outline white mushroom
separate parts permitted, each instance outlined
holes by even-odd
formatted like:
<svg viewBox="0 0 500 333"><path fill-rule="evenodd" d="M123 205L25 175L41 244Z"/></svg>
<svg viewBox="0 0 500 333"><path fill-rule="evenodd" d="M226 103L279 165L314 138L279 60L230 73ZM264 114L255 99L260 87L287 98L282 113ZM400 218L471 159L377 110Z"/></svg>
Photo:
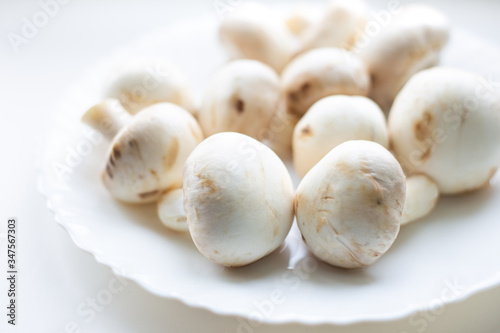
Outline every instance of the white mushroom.
<svg viewBox="0 0 500 333"><path fill-rule="evenodd" d="M158 201L157 205L157 209L158 215L162 223L167 227L172 230L183 232L188 231L188 226L186 216L183 205L183 188L172 190L162 194Z"/></svg>
<svg viewBox="0 0 500 333"><path fill-rule="evenodd" d="M252 263L275 250L284 240L290 229L294 218L293 201L294 191L291 179L285 166L275 153L263 144L247 136L237 133L226 132L213 135L202 142L192 153L186 161L183 178L184 184L184 205L191 235L197 248L206 258L225 266L240 266Z"/></svg>
<svg viewBox="0 0 500 333"><path fill-rule="evenodd" d="M304 51L322 47L341 47L345 49L350 49L354 44L360 32L364 29L368 15L368 9L363 0L330 0L327 5L320 20L304 33L302 44L302 50Z"/></svg>
<svg viewBox="0 0 500 333"><path fill-rule="evenodd" d="M287 28L284 20L276 14L260 4L249 2L245 2L226 15L221 23L219 30L219 34L222 44L232 59L239 59L244 58L257 60L267 64L279 72L280 72L293 56L297 49L297 43L293 35Z"/></svg>
<svg viewBox="0 0 500 333"><path fill-rule="evenodd" d="M435 207L439 197L439 191L437 185L428 177L422 174L416 174L407 178L406 183L406 197L402 217L401 224L407 224L428 215Z"/></svg>
<svg viewBox="0 0 500 333"><path fill-rule="evenodd" d="M377 142L387 149L389 141L384 113L375 103L366 97L358 96L335 95L323 98L314 104L300 120L294 130L293 137L293 158L295 170L301 178L333 148L346 141L353 140L367 140Z"/></svg>
<svg viewBox="0 0 500 333"><path fill-rule="evenodd" d="M243 133L259 140L263 138L265 129L269 127L272 118L275 114L281 97L280 81L278 76L272 68L258 61L245 59L231 62L222 67L213 78L205 95L198 117L199 122L205 135L209 136L216 133L229 131Z"/></svg>
<svg viewBox="0 0 500 333"><path fill-rule="evenodd" d="M335 48L320 48L305 53L294 59L284 70L282 76L282 83L286 100L286 106L287 112L301 117L315 102L324 97L337 94L352 95L359 95L364 96L368 94L370 85L370 80L368 72L365 66L359 58L355 55L346 50Z"/></svg>
<svg viewBox="0 0 500 333"><path fill-rule="evenodd" d="M431 177L437 184L441 194L457 194L478 189L486 185L500 165L500 97L486 81L478 75L461 70L443 67L438 67L422 71L411 78L396 98L389 117L389 132L393 149L398 159L409 173L423 173Z"/></svg>
<svg viewBox="0 0 500 333"><path fill-rule="evenodd" d="M142 203L156 201L162 192L182 186L182 171L185 159L202 139L201 129L191 114L177 105L169 103L158 103L145 109L133 117L132 121L115 136L109 149L107 163L102 175L102 179L106 187L115 198L129 203Z"/></svg>
<svg viewBox="0 0 500 333"><path fill-rule="evenodd" d="M308 172L299 185L295 197L295 207L298 225L306 243L315 256L328 263L339 267L354 268L374 264L391 246L399 231L405 196L405 177L399 164L392 154L379 144L368 141L348 141L336 147Z"/></svg>
<svg viewBox="0 0 500 333"><path fill-rule="evenodd" d="M126 125L131 121L132 117L123 107L119 101L115 99L108 98L88 109L81 118L82 122L90 126L104 135L109 139L111 139Z"/></svg>
<svg viewBox="0 0 500 333"><path fill-rule="evenodd" d="M319 14L316 9L303 3L293 8L292 11L288 13L285 19L286 25L290 32L296 36L303 36L307 31L313 27L318 19Z"/></svg>
<svg viewBox="0 0 500 333"><path fill-rule="evenodd" d="M105 97L109 97L118 99L126 110L133 114L152 104L162 102L168 102L176 104L184 108L189 111L193 111L193 104L190 89L187 79L177 66L163 58L149 57L133 59L117 67L111 77L105 89Z"/></svg>
<svg viewBox="0 0 500 333"><path fill-rule="evenodd" d="M438 11L425 5L416 4L405 6L391 16L389 23L386 27L379 27L379 33L374 35L366 32L362 34L352 51L359 55L367 65L372 78L372 88L370 97L381 106L384 111L388 112L396 95L410 77L420 70L434 66L439 62L440 52L449 39L449 23L445 16Z"/></svg>

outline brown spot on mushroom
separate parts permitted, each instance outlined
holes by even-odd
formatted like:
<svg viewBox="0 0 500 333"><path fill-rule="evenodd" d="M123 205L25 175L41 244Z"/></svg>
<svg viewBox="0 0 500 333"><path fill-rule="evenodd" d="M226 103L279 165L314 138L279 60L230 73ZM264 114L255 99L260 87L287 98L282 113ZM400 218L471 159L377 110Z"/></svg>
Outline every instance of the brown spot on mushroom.
<svg viewBox="0 0 500 333"><path fill-rule="evenodd" d="M203 177L200 175L197 176L200 178L202 178L200 182L200 186L204 189L206 189L205 195L210 195L214 194L218 192L218 189L213 180L208 178Z"/></svg>
<svg viewBox="0 0 500 333"><path fill-rule="evenodd" d="M430 157L432 151L432 147L430 146L428 146L418 157L418 159L422 162L426 160Z"/></svg>
<svg viewBox="0 0 500 333"><path fill-rule="evenodd" d="M428 111L425 111L421 120L415 123L414 128L415 135L416 139L420 141L424 141L430 136L431 132L431 127L433 122L433 118L432 114Z"/></svg>
<svg viewBox="0 0 500 333"><path fill-rule="evenodd" d="M115 144L112 149L112 156L113 156L117 159L119 159L121 156L121 151L118 143L115 143Z"/></svg>
<svg viewBox="0 0 500 333"><path fill-rule="evenodd" d="M111 170L111 168L109 164L106 164L106 173L108 174L109 178L113 179L113 174Z"/></svg>
<svg viewBox="0 0 500 333"><path fill-rule="evenodd" d="M159 194L159 190L155 190L151 191L140 193L137 195L142 199L143 199Z"/></svg>
<svg viewBox="0 0 500 333"><path fill-rule="evenodd" d="M236 102L235 106L238 113L243 113L245 106L245 104L243 100L239 99Z"/></svg>
<svg viewBox="0 0 500 333"><path fill-rule="evenodd" d="M163 165L165 169L170 169L176 161L179 149L179 143L177 138L172 138L172 140L169 148L167 153L163 158Z"/></svg>
<svg viewBox="0 0 500 333"><path fill-rule="evenodd" d="M319 232L323 226L324 226L328 223L326 219L327 218L321 217L318 222L317 226L316 227L316 232Z"/></svg>
<svg viewBox="0 0 500 333"><path fill-rule="evenodd" d="M307 125L301 129L300 132L299 138L302 139L312 136L313 136L313 133L311 127L308 125Z"/></svg>
<svg viewBox="0 0 500 333"><path fill-rule="evenodd" d="M307 95L311 87L311 84L308 82L306 82L302 84L300 88L300 91L302 95Z"/></svg>
<svg viewBox="0 0 500 333"><path fill-rule="evenodd" d="M109 163L113 166L115 166L115 161L113 157L113 155L110 155L109 159Z"/></svg>
<svg viewBox="0 0 500 333"><path fill-rule="evenodd" d="M136 148L137 146L137 141L134 139L132 139L128 141L129 148L130 146L131 148L135 146Z"/></svg>

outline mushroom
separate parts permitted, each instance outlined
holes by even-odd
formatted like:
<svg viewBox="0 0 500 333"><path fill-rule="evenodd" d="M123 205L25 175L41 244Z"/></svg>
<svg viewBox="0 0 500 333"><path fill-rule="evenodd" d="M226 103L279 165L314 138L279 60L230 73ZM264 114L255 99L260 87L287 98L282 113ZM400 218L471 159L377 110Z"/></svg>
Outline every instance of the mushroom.
<svg viewBox="0 0 500 333"><path fill-rule="evenodd" d="M191 236L197 248L206 258L221 265L235 267L249 264L265 256L273 251L283 242L291 227L294 215L293 202L294 190L290 176L284 164L273 151L258 141L240 133L224 132L209 137L196 147L185 163L183 178L184 194L184 206Z"/></svg>
<svg viewBox="0 0 500 333"><path fill-rule="evenodd" d="M131 121L132 117L123 107L117 99L108 98L93 106L85 112L81 119L83 123L87 124L104 135L107 139L111 140L121 129Z"/></svg>
<svg viewBox="0 0 500 333"><path fill-rule="evenodd" d="M346 141L353 140L367 140L377 142L387 149L389 141L385 116L376 103L363 96L355 96L336 95L322 98L314 104L300 120L294 130L293 137L293 158L295 170L301 178L333 148Z"/></svg>
<svg viewBox="0 0 500 333"><path fill-rule="evenodd" d="M410 77L420 70L434 66L439 62L440 52L449 39L449 24L447 18L437 10L425 5L416 4L403 7L390 17L390 21L386 27L378 26L379 34L367 33L362 34L352 51L360 56L367 65L372 78L372 88L369 97L379 104L384 111L388 112L396 95Z"/></svg>
<svg viewBox="0 0 500 333"><path fill-rule="evenodd" d="M183 189L179 188L167 192L162 195L159 199L157 205L157 209L158 215L162 223L168 228L175 231L184 232L188 231L188 226L186 216L183 205Z"/></svg>
<svg viewBox="0 0 500 333"><path fill-rule="evenodd" d="M270 124L272 118L277 111L278 104L281 96L280 83L279 77L273 69L263 63L253 60L244 59L232 61L221 68L214 76L205 95L198 117L199 122L206 136L221 132L231 131L245 134L262 141L265 130Z"/></svg>
<svg viewBox="0 0 500 333"><path fill-rule="evenodd" d="M435 180L441 194L458 194L479 189L486 185L500 165L500 97L487 81L478 75L462 70L443 67L436 67L418 73L411 78L398 95L391 110L388 127L392 146L396 156L408 173L423 173Z"/></svg>
<svg viewBox="0 0 500 333"><path fill-rule="evenodd" d="M260 4L249 2L245 2L226 15L221 23L219 30L219 35L223 46L232 59L240 59L244 58L257 60L267 64L273 68L279 73L290 60L296 51L298 44L291 32L287 28L285 22L281 17Z"/></svg>
<svg viewBox="0 0 500 333"><path fill-rule="evenodd" d="M145 57L131 60L117 67L112 75L105 89L105 96L118 99L126 110L133 114L152 104L162 102L168 102L176 104L184 108L189 111L193 111L193 103L190 90L187 79L177 66L165 59L154 57Z"/></svg>
<svg viewBox="0 0 500 333"><path fill-rule="evenodd" d="M291 11L287 14L285 19L285 23L289 31L294 35L299 37L304 35L307 31L313 27L317 18L319 14L315 8L308 6L304 4L299 4Z"/></svg>
<svg viewBox="0 0 500 333"><path fill-rule="evenodd" d="M316 48L327 47L341 47L345 49L350 49L354 44L359 34L364 28L367 21L368 13L368 9L364 1L358 0L330 0L327 5L320 20L304 33L302 43L302 52Z"/></svg>
<svg viewBox="0 0 500 333"><path fill-rule="evenodd" d="M390 152L380 145L374 142L359 140L342 143L329 152L323 159L310 170L299 184L295 197L295 208L298 226L307 245L316 257L332 265L347 268L356 268L373 264L389 249L398 235L405 197L405 177L400 165Z"/></svg>
<svg viewBox="0 0 500 333"><path fill-rule="evenodd" d="M437 185L428 177L422 174L417 174L408 177L406 181L406 195L401 224L404 225L419 219L429 214L435 207L439 197L439 191Z"/></svg>
<svg viewBox="0 0 500 333"><path fill-rule="evenodd" d="M359 58L355 55L346 50L335 48L320 48L305 53L294 59L284 70L282 76L282 84L285 96L287 112L295 115L301 117L315 102L324 97L337 94L352 95L359 95L364 96L368 94L370 85L370 80L368 72L365 66Z"/></svg>
<svg viewBox="0 0 500 333"><path fill-rule="evenodd" d="M107 163L101 177L105 186L114 197L122 201L132 203L144 203L156 201L162 193L182 186L182 170L186 158L202 139L201 129L191 114L179 106L169 103L158 103L146 108L134 117L129 124L120 131L114 138L109 149Z"/></svg>

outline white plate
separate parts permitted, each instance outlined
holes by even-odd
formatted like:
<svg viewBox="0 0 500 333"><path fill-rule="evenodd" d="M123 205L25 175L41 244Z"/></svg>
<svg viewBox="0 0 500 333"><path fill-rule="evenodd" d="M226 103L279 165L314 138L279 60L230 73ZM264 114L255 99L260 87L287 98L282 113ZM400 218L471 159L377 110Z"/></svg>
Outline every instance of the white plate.
<svg viewBox="0 0 500 333"><path fill-rule="evenodd" d="M78 121L85 109L100 99L102 85L110 68L124 58L139 55L163 55L177 63L190 76L198 100L211 74L226 60L217 43L216 30L217 20L211 15L176 24L149 35L103 60L72 91L63 102L41 166L40 189L47 197L47 205L54 212L56 221L67 230L77 246L94 255L98 261L112 268L115 273L136 281L147 290L159 296L178 299L190 305L205 308L219 314L230 314L270 323L297 322L312 324L326 323L341 324L372 320L390 320L466 298L479 290L500 284L500 178L498 174L491 182L491 187L477 193L459 197L443 198L431 216L411 225L404 227L391 250L373 266L364 269L350 270L337 269L316 261L305 247L295 226L283 246L266 258L244 268L228 269L214 264L200 255L188 237L165 230L156 217L155 206L129 206L113 201L100 182L100 172L104 162L106 143L89 140L84 133L89 130ZM443 58L443 63L477 71L490 80L500 79L500 50L465 32L456 30Z"/></svg>

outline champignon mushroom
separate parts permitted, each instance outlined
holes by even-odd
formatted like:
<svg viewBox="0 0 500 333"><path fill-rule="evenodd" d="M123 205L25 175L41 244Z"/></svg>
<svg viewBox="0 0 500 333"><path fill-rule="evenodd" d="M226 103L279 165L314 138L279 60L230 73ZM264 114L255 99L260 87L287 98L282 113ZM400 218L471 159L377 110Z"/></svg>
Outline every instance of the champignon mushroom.
<svg viewBox="0 0 500 333"><path fill-rule="evenodd" d="M213 135L202 142L192 153L186 161L183 175L184 203L190 233L197 248L205 257L218 264L234 267L250 264L275 250L284 240L290 229L294 218L293 201L294 190L291 179L285 166L276 154L262 143L242 134L226 132Z"/></svg>
<svg viewBox="0 0 500 333"><path fill-rule="evenodd" d="M126 125L131 121L132 117L123 107L117 99L108 98L93 106L85 112L81 119L83 123L87 124L96 130L102 133L106 138L111 139Z"/></svg>
<svg viewBox="0 0 500 333"><path fill-rule="evenodd" d="M282 76L282 84L285 96L287 112L301 117L315 102L324 97L337 94L352 95L359 95L364 96L368 94L370 85L370 80L368 72L365 66L359 58L355 55L346 50L338 48L320 48L305 53L294 59L284 70Z"/></svg>
<svg viewBox="0 0 500 333"><path fill-rule="evenodd" d="M408 177L406 181L406 197L402 217L401 224L404 225L424 217L430 213L435 207L439 197L439 191L437 185L428 177L422 174L417 174Z"/></svg>
<svg viewBox="0 0 500 333"><path fill-rule="evenodd" d="M500 98L488 82L476 74L457 69L442 67L436 67L418 73L409 80L397 97L389 115L389 132L394 152L408 174L423 173L431 177L437 184L441 194L458 194L479 189L487 184L500 165Z"/></svg>
<svg viewBox="0 0 500 333"><path fill-rule="evenodd" d="M315 103L300 120L294 130L293 137L293 155L294 167L298 175L302 177L333 148L346 141L353 140L367 140L377 142L387 149L389 141L385 116L376 103L365 97L355 96L336 95L323 98Z"/></svg>
<svg viewBox="0 0 500 333"><path fill-rule="evenodd" d="M347 268L355 268L373 264L389 249L398 235L405 197L405 177L399 164L390 152L377 143L359 140L345 142L336 147L308 172L299 185L295 197L295 207L298 226L307 245L316 257L332 265Z"/></svg>
<svg viewBox="0 0 500 333"><path fill-rule="evenodd" d="M354 44L360 32L364 29L368 15L368 9L364 1L358 0L330 0L327 5L320 20L304 33L302 44L302 52L316 48L325 47L340 47L346 49L350 49Z"/></svg>
<svg viewBox="0 0 500 333"><path fill-rule="evenodd" d="M266 128L269 128L270 122L276 112L281 96L280 81L278 76L272 68L260 62L253 60L244 59L231 62L222 67L214 76L205 95L198 117L199 122L205 135L209 136L216 133L229 131L243 133L261 141Z"/></svg>
<svg viewBox="0 0 500 333"><path fill-rule="evenodd" d="M224 48L232 59L240 59L244 58L257 60L267 64L273 68L279 73L293 56L297 49L298 44L292 34L287 28L285 22L276 14L260 4L249 2L245 2L226 15L220 25L219 32L220 39Z"/></svg>
<svg viewBox="0 0 500 333"><path fill-rule="evenodd" d="M158 201L157 205L157 209L158 215L162 223L168 228L175 231L184 232L188 231L188 226L186 216L183 205L183 188L172 190L162 194Z"/></svg>
<svg viewBox="0 0 500 333"><path fill-rule="evenodd" d="M134 117L129 124L120 131L114 138L109 149L107 163L101 177L105 186L114 197L120 200L131 203L144 203L156 201L162 192L182 186L182 171L185 159L202 139L202 132L197 122L189 112L174 104L168 103L158 103L146 108Z"/></svg>
<svg viewBox="0 0 500 333"><path fill-rule="evenodd" d="M193 104L190 89L187 79L178 67L166 59L153 57L144 57L135 59L118 66L112 74L104 93L105 97L109 97L118 99L126 110L133 114L152 104L162 102L168 102L176 104L191 112L193 111Z"/></svg>
<svg viewBox="0 0 500 333"><path fill-rule="evenodd" d="M313 7L303 4L299 4L291 11L287 15L285 19L285 23L290 32L298 37L302 36L310 29L314 26L316 21L319 14Z"/></svg>
<svg viewBox="0 0 500 333"><path fill-rule="evenodd" d="M369 96L387 113L396 95L410 77L420 70L434 66L439 62L440 52L449 39L449 23L445 16L437 10L425 5L416 4L403 7L391 16L389 23L386 27L379 26L379 33L371 36L367 33L362 34L352 51L360 56L367 65L372 78L372 88Z"/></svg>

